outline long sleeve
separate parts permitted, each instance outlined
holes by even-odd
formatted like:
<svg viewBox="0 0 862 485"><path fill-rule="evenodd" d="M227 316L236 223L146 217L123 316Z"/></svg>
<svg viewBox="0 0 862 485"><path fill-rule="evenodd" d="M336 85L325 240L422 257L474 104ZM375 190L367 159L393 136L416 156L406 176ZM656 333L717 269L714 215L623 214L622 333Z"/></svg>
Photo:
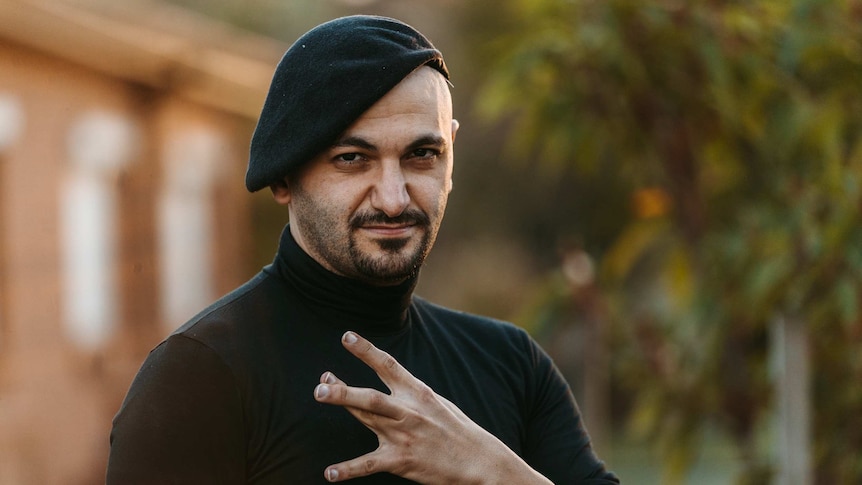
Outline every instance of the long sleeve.
<svg viewBox="0 0 862 485"><path fill-rule="evenodd" d="M126 398L113 422L107 478L107 484L165 483L245 483L245 445L241 399L231 371L215 352L201 343L180 335L174 335L151 352L132 384Z"/></svg>
<svg viewBox="0 0 862 485"><path fill-rule="evenodd" d="M535 469L557 484L567 484L571 483L595 485L606 484L618 484L619 480L614 474L606 470L604 465L596 456L591 446L589 437L583 425L578 407L568 385L547 354L531 340L534 376L533 400L529 407L530 413L527 419L525 458Z"/></svg>

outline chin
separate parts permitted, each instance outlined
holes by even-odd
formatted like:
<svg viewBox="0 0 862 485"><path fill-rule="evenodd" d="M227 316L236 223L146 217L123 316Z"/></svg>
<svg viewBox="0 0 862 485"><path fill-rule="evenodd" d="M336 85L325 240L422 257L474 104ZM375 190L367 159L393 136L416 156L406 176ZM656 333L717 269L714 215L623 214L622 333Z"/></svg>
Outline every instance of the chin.
<svg viewBox="0 0 862 485"><path fill-rule="evenodd" d="M385 252L372 255L366 254L354 260L357 271L367 280L379 284L398 284L416 275L425 258L423 252L415 250L403 250L399 252Z"/></svg>
<svg viewBox="0 0 862 485"><path fill-rule="evenodd" d="M411 243L411 238L381 238L374 241L379 250L386 254L391 254L402 253L410 251L407 247ZM415 252L415 248L411 249Z"/></svg>

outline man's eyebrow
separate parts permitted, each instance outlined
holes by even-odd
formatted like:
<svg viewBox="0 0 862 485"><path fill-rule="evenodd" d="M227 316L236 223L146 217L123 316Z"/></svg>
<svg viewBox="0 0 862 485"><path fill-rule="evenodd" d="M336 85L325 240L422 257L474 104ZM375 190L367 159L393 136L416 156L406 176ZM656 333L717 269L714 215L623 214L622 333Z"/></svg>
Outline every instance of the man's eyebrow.
<svg viewBox="0 0 862 485"><path fill-rule="evenodd" d="M427 135L421 136L415 140L408 146L407 151L409 151L426 146L432 146L440 148L445 148L448 142L441 136L434 134L429 134Z"/></svg>
<svg viewBox="0 0 862 485"><path fill-rule="evenodd" d="M445 147L448 144L444 137L436 134L427 134L419 137L412 142L407 147L407 152L425 146ZM363 138L354 136L349 136L337 140L331 147L336 148L355 147L370 151L377 151L377 148L374 144Z"/></svg>
<svg viewBox="0 0 862 485"><path fill-rule="evenodd" d="M376 151L377 147L370 142L362 138L353 136L347 136L349 137L342 138L336 141L331 148L357 147L366 150L372 151Z"/></svg>

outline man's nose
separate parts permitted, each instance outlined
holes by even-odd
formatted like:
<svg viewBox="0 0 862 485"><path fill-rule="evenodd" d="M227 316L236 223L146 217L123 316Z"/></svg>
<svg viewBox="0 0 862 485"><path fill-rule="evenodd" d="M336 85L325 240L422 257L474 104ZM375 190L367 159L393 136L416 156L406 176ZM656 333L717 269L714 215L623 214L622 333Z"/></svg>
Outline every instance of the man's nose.
<svg viewBox="0 0 862 485"><path fill-rule="evenodd" d="M406 180L400 164L384 164L379 178L372 192L371 199L371 203L373 207L384 212L388 217L395 217L399 215L406 209L409 204L410 198L407 188Z"/></svg>

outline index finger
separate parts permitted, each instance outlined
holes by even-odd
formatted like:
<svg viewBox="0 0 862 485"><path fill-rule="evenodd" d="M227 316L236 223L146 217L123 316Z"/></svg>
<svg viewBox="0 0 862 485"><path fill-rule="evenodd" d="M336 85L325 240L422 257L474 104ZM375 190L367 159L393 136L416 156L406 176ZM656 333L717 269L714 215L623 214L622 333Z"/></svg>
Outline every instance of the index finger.
<svg viewBox="0 0 862 485"><path fill-rule="evenodd" d="M390 382L396 382L412 376L396 359L386 352L377 348L369 341L360 336L354 332L348 331L342 337L342 344L346 349L376 372L383 382L391 389Z"/></svg>

